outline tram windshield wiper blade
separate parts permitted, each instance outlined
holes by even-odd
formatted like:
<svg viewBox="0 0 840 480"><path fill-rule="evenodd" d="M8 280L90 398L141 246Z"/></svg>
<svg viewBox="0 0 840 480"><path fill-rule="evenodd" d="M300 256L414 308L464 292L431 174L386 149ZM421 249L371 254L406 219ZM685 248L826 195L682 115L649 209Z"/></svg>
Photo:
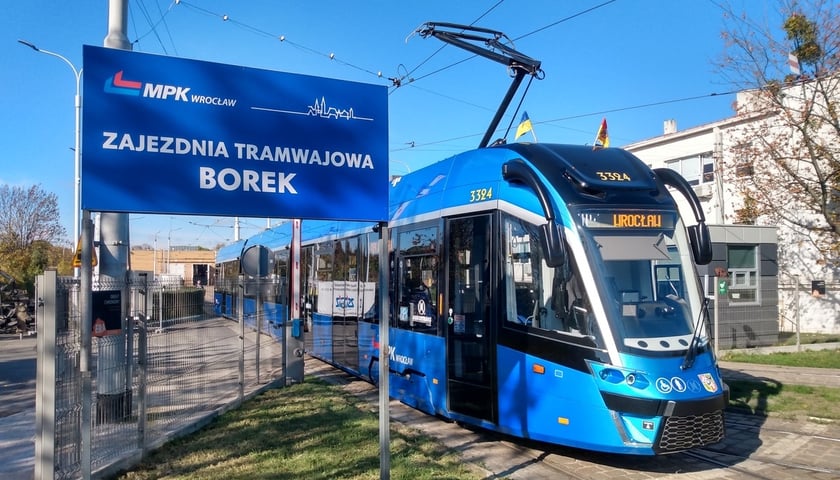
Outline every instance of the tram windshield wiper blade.
<svg viewBox="0 0 840 480"><path fill-rule="evenodd" d="M695 323L691 339L689 343L688 348L681 367L682 370L686 370L692 367L696 358L699 338L698 332L699 332L702 325L704 316L707 311L708 303L708 298L704 297L702 306L698 316L697 322Z"/></svg>

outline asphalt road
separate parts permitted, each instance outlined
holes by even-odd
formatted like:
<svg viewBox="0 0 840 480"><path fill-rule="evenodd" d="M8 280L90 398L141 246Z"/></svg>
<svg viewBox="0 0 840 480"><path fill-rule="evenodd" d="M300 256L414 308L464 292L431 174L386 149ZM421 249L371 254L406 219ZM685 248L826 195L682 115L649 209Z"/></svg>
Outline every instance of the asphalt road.
<svg viewBox="0 0 840 480"><path fill-rule="evenodd" d="M9 416L24 411L34 411L35 405L37 352L35 336L25 336L21 339L18 335L0 335L0 418Z"/></svg>

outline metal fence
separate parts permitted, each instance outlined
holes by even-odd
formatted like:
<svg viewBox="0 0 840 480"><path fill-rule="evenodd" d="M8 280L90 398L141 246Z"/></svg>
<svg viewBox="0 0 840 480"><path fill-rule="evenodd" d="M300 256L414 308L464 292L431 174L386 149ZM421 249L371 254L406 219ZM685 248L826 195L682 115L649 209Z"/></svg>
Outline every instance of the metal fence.
<svg viewBox="0 0 840 480"><path fill-rule="evenodd" d="M78 279L59 277L48 271L38 278L37 290L38 368L36 390L36 428L35 479L100 478L130 467L147 453L173 438L196 430L220 414L269 387L285 384L285 374L282 358L282 341L260 341L254 329L245 329L245 322L226 319L213 314L212 291L158 284L142 279L122 284L93 283L93 291L120 292L117 310L128 313L117 330L107 330L108 334L91 337L89 369L85 372L80 307L80 284ZM94 319L111 307L93 302ZM281 329L268 329L261 335L285 336Z"/></svg>
<svg viewBox="0 0 840 480"><path fill-rule="evenodd" d="M801 333L817 333L831 335L840 335L840 283L834 283L794 281L779 284L779 306L780 328L782 337L797 336Z"/></svg>
<svg viewBox="0 0 840 480"><path fill-rule="evenodd" d="M726 287L722 290L718 285L722 281L728 285L728 279L714 278L714 291L706 290L711 294L712 300L709 306L712 311L712 336L718 349L731 349L750 348L775 345L780 341L779 313L778 304L779 291L774 277L762 277L755 288L747 293L743 290L736 290Z"/></svg>
<svg viewBox="0 0 840 480"><path fill-rule="evenodd" d="M776 284L775 277L762 279L753 299L733 299L730 293L712 292L712 333L718 349L744 349L780 345L801 346L801 334L840 335L840 284L819 284L820 290L814 290L813 285L795 281Z"/></svg>

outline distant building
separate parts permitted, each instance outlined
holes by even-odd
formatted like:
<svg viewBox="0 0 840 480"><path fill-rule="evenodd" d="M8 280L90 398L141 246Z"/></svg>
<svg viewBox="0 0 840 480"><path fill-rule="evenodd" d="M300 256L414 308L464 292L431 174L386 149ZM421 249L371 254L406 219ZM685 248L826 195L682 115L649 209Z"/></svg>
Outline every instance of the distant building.
<svg viewBox="0 0 840 480"><path fill-rule="evenodd" d="M700 271L713 276L717 273L728 275L727 292L719 305L731 311L741 310L744 321L777 313L777 329L783 331L793 331L798 320L802 332L827 333L840 333L840 300L833 269L820 259L826 254L808 239L808 232L798 231L784 224L762 216L744 222L746 207L739 179L764 172L773 167L766 158L745 157L742 144L756 138L755 133L759 127L768 135L784 135L785 127L778 117L783 111L755 108L763 93L759 91L744 91L737 95L735 116L715 122L679 131L674 120L665 121L662 136L649 139L623 146L653 168L666 167L678 171L694 188L703 205L707 223L711 225L714 248L714 260L709 267ZM727 335L739 348L744 337L759 337L763 334L743 331L721 332L721 346L727 345ZM784 191L779 190L780 202L789 203Z"/></svg>
<svg viewBox="0 0 840 480"><path fill-rule="evenodd" d="M170 250L143 250L135 249L130 252L131 269L137 273L145 272L150 278L157 278L171 284L174 280L180 279L180 283L187 286L207 286L212 282L215 276L215 266L216 250L198 250L176 249Z"/></svg>

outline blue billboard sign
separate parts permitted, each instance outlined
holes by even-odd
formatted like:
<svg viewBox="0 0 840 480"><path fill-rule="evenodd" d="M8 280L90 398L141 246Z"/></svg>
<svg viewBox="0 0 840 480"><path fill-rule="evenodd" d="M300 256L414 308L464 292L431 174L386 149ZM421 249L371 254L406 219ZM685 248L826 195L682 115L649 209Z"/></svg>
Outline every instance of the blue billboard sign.
<svg viewBox="0 0 840 480"><path fill-rule="evenodd" d="M388 218L388 141L387 88L381 86L90 46L84 46L83 129L81 206L88 211L384 221Z"/></svg>

